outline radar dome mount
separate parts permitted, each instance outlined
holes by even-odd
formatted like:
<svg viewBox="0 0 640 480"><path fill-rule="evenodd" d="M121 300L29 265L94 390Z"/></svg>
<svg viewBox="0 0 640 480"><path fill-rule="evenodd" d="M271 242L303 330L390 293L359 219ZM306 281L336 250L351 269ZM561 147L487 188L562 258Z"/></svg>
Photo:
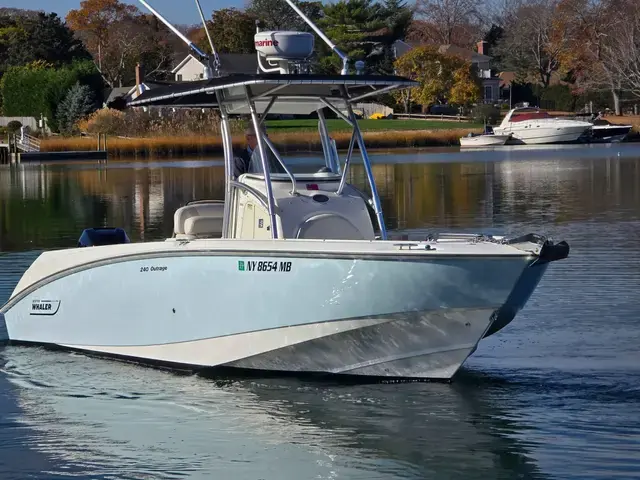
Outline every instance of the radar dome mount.
<svg viewBox="0 0 640 480"><path fill-rule="evenodd" d="M292 31L258 31L254 37L254 44L257 53L259 69L265 72L279 72L284 74L305 71L309 69L308 61L314 50L314 37L311 33Z"/></svg>

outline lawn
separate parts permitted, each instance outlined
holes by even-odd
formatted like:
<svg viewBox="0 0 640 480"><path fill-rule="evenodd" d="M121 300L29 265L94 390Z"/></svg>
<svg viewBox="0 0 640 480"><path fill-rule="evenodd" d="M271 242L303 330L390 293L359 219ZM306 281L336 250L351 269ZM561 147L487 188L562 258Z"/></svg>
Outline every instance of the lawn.
<svg viewBox="0 0 640 480"><path fill-rule="evenodd" d="M383 130L396 131L427 130L443 130L463 128L477 128L483 126L468 122L429 120L410 120L388 119L373 120L369 119L360 119L359 124L362 131L379 131ZM267 120L266 123L268 131L275 133L300 132L309 131L317 132L318 127L317 125L318 121L314 119L296 119L292 120ZM327 125L330 131L334 132L343 131L350 131L349 125L344 121L340 119L327 119Z"/></svg>

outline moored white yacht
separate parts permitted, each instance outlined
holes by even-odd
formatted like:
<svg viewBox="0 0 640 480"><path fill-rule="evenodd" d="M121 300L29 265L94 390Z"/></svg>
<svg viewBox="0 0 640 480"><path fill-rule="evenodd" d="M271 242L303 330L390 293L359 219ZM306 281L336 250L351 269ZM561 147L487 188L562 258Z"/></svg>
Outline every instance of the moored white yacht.
<svg viewBox="0 0 640 480"><path fill-rule="evenodd" d="M549 113L536 108L526 107L518 107L510 110L502 121L500 125L493 128L496 135L511 135L512 137L509 143L536 144L571 143L575 142L593 126L590 122L552 117Z"/></svg>
<svg viewBox="0 0 640 480"><path fill-rule="evenodd" d="M290 0L285 0L345 62L342 75L307 74L305 62L313 50L313 36L296 32L260 32L255 36L261 69L279 71L248 75L217 76L215 47L211 58L191 46L211 67L207 79L145 91L129 105L213 108L220 110L224 150L226 185L224 201L203 200L183 206L174 213L174 236L164 241L131 243L122 229L88 229L82 234L79 247L42 253L21 278L8 302L0 309L0 320L11 342L51 345L126 359L190 369L218 367L264 371L343 374L383 377L450 379L482 340L507 325L528 300L551 261L566 258L570 247L533 234L511 239L471 234L436 234L420 241L393 241L388 235L370 161L351 105L364 99L416 84L402 77L369 75L349 73L349 61ZM234 177L230 115L249 114L256 133L267 113L317 113L326 166L315 174L292 175L268 136L260 133L253 161L258 172ZM344 163L328 134L324 113L328 108L354 128ZM346 181L357 145L372 190L370 198ZM267 155L270 150L286 173L271 173Z"/></svg>

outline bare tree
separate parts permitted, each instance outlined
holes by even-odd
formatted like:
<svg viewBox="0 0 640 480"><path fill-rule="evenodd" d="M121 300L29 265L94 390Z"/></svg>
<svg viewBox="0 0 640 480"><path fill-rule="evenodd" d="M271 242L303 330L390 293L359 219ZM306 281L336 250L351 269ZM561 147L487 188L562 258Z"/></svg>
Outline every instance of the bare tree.
<svg viewBox="0 0 640 480"><path fill-rule="evenodd" d="M609 0L616 10L623 13L616 16L616 22L605 43L604 54L608 59L616 59L609 65L613 75L620 79L623 88L627 89L636 96L640 97L640 5L637 0Z"/></svg>
<svg viewBox="0 0 640 480"><path fill-rule="evenodd" d="M627 9L622 3L627 0L561 0L558 6L554 26L557 31L554 35L562 56L563 67L575 80L576 87L582 90L608 89L611 93L616 114L620 115L620 93L625 87L629 69L633 62L634 52L628 33L634 22L633 5L635 1L630 1ZM619 11L624 11L626 15L620 15Z"/></svg>
<svg viewBox="0 0 640 480"><path fill-rule="evenodd" d="M483 8L486 0L416 0L416 20L410 32L411 37L426 43L453 45L464 47L469 47L479 40L483 28L484 20Z"/></svg>
<svg viewBox="0 0 640 480"><path fill-rule="evenodd" d="M505 34L499 43L497 50L501 57L503 69L515 71L520 78L538 79L544 87L548 87L553 74L560 69L562 52L570 38L567 31L560 31L555 25L558 4L558 0L521 0L512 2L505 13L504 24Z"/></svg>

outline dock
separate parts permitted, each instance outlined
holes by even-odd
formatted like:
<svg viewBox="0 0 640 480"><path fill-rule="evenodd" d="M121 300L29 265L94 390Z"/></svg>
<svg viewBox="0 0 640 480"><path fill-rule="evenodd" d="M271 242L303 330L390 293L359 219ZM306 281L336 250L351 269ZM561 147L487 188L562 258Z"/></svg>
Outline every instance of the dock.
<svg viewBox="0 0 640 480"><path fill-rule="evenodd" d="M71 151L49 152L37 152L19 153L18 158L18 163L27 163L44 162L57 161L61 162L66 161L107 161L108 155L106 151L99 151L94 150L90 151Z"/></svg>
<svg viewBox="0 0 640 480"><path fill-rule="evenodd" d="M108 153L106 147L106 136L99 135L98 140L98 149L85 151L68 151L46 152L40 151L40 139L31 136L23 132L21 135L10 135L8 143L0 143L0 164L29 163L57 162L78 161L91 161L106 162L108 159ZM104 139L104 147L101 149L101 140Z"/></svg>

